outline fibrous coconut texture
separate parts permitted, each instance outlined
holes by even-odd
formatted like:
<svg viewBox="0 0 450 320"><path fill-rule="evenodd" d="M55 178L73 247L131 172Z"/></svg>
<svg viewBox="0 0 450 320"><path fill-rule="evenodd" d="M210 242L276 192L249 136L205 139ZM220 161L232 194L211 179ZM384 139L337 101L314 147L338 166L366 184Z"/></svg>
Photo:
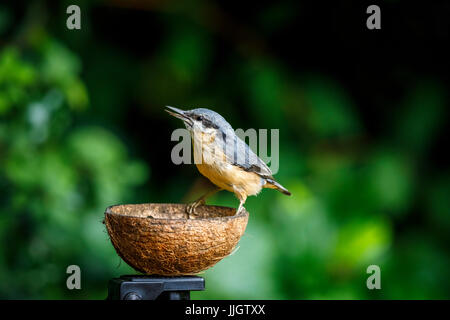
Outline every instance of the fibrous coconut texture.
<svg viewBox="0 0 450 320"><path fill-rule="evenodd" d="M248 212L244 210L235 216L236 210L231 208L215 206L200 206L196 208L195 215L188 216L186 212L186 205L180 204L132 204L107 207L105 214L105 224L112 243L118 254L123 260L137 271L147 274L170 276L196 274L211 267L232 252L245 230L248 220Z"/></svg>

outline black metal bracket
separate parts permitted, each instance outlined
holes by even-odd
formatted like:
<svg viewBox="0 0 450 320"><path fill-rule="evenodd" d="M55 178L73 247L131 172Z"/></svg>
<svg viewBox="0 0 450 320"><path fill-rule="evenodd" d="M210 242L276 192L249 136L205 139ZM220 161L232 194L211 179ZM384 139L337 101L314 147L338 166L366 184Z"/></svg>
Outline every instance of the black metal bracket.
<svg viewBox="0 0 450 320"><path fill-rule="evenodd" d="M201 291L205 289L205 283L203 278L196 276L164 277L160 276L150 276L126 275L119 278L110 279L108 286L108 295L107 300L190 300L190 291Z"/></svg>

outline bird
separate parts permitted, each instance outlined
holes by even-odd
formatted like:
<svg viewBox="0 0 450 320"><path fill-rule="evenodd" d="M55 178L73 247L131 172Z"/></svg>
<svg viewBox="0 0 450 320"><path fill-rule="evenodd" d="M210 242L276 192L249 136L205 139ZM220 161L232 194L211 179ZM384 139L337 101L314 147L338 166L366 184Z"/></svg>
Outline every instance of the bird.
<svg viewBox="0 0 450 320"><path fill-rule="evenodd" d="M190 110L184 110L166 105L166 111L171 115L183 121L186 128L190 133L194 152L194 161L199 172L213 183L217 187L187 206L186 210L189 216L195 214L195 210L198 206L206 204L206 199L222 189L234 193L240 202L235 214L239 214L243 209L248 196L256 195L264 188L276 189L286 195L292 195L289 191L274 179L272 172L263 160L259 158L243 140L238 137L230 124L217 112L204 108L198 108Z"/></svg>

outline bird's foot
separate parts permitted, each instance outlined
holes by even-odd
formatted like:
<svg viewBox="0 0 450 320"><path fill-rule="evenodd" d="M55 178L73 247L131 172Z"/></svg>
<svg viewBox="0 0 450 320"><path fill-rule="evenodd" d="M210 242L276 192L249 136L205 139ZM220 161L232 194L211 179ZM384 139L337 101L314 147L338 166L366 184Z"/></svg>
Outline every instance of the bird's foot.
<svg viewBox="0 0 450 320"><path fill-rule="evenodd" d="M236 211L235 215L237 215L243 212L245 209L243 206L244 205L240 205Z"/></svg>
<svg viewBox="0 0 450 320"><path fill-rule="evenodd" d="M204 199L200 199L196 201L187 205L186 210L187 215L188 213L188 218L191 219L191 215L196 215L195 210L198 206L203 205L205 205L205 201Z"/></svg>

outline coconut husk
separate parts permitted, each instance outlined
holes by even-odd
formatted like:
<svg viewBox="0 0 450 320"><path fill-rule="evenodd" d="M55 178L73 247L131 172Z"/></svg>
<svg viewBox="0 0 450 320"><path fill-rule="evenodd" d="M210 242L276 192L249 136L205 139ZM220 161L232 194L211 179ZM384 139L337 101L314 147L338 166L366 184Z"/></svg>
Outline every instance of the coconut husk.
<svg viewBox="0 0 450 320"><path fill-rule="evenodd" d="M105 214L105 224L111 241L118 255L128 264L141 273L168 276L196 274L211 267L232 252L245 230L248 220L248 212L244 210L235 216L236 209L217 206L200 206L196 208L195 215L188 216L186 212L186 205L180 204L130 204L107 207Z"/></svg>

